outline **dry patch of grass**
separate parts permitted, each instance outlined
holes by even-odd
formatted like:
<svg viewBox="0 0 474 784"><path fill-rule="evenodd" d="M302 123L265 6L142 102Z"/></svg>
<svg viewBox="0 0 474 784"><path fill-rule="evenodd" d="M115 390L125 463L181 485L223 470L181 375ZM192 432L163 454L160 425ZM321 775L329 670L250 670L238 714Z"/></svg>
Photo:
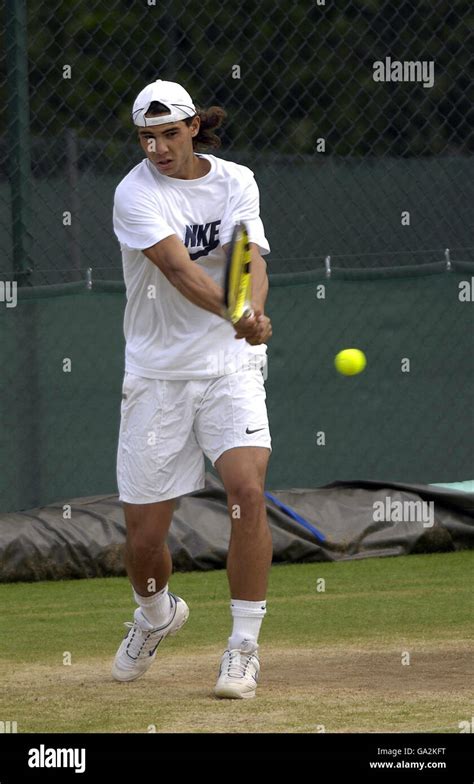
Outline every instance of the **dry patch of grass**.
<svg viewBox="0 0 474 784"><path fill-rule="evenodd" d="M85 659L62 666L3 663L3 692L0 698L0 714L4 720L18 721L18 732L213 732L414 732L459 731L459 722L471 717L471 698L468 687L472 680L473 660L467 642L461 641L412 645L409 665L402 665L402 650L394 649L392 640L390 645L325 646L309 648L261 646L262 673L256 700L231 701L214 699L213 692L221 650L213 647L181 651L172 644L161 650L154 665L142 679L126 684L115 683L110 676L111 661L101 658Z"/></svg>

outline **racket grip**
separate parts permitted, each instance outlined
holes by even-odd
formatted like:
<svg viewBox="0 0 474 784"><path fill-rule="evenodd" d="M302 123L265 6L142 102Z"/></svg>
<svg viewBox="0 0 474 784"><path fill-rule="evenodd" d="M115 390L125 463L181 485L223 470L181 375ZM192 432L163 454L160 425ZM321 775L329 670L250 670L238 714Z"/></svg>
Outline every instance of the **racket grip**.
<svg viewBox="0 0 474 784"><path fill-rule="evenodd" d="M244 312L237 318L233 318L228 310L227 314L227 318L232 322L230 323L235 324L243 318L249 318L253 316L255 312L250 308L248 308L244 310Z"/></svg>

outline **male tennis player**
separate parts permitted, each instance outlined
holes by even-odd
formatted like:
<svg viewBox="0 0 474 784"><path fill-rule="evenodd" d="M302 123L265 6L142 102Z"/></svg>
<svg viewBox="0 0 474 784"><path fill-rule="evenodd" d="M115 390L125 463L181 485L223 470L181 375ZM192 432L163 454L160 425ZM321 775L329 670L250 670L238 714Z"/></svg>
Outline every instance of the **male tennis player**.
<svg viewBox="0 0 474 784"><path fill-rule="evenodd" d="M115 190L114 229L121 245L127 300L124 322L126 354L117 463L118 484L127 526L126 565L137 607L130 628L117 653L111 673L118 681L130 681L142 676L155 659L157 647L166 636L176 634L190 614L186 603L167 589L173 565L166 541L177 497L204 488L204 453L216 468L226 490L231 527L227 564L233 626L221 664L215 695L224 698L254 698L259 671L258 636L266 608L267 579L272 557L272 544L264 502L264 483L271 447L262 368L266 360L266 342L272 334L271 323L263 311L269 285L262 255L270 252L259 213L259 192L251 169L194 150L220 146L215 130L226 115L222 109L198 110L186 90L177 83L157 80L140 92L133 106L133 118L146 158L129 172ZM225 253L234 224L242 220L248 226L252 258L252 316L232 326L223 307L223 277Z"/></svg>

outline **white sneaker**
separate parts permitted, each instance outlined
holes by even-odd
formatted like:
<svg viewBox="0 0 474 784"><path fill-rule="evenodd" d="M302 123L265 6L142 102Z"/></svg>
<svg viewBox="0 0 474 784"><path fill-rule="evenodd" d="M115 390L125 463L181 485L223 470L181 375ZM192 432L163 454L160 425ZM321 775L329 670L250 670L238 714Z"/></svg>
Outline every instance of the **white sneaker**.
<svg viewBox="0 0 474 784"><path fill-rule="evenodd" d="M259 658L257 654L258 646L252 640L244 640L239 649L226 650L222 657L218 680L214 692L216 696L221 698L242 699L255 697L260 668Z"/></svg>
<svg viewBox="0 0 474 784"><path fill-rule="evenodd" d="M169 592L172 614L171 619L163 626L154 629L145 618L140 607L135 610L134 617L134 623L124 623L129 629L117 652L112 669L112 676L119 681L132 681L143 675L155 659L157 647L165 637L172 636L178 632L187 620L189 615L189 609L186 603L179 597Z"/></svg>

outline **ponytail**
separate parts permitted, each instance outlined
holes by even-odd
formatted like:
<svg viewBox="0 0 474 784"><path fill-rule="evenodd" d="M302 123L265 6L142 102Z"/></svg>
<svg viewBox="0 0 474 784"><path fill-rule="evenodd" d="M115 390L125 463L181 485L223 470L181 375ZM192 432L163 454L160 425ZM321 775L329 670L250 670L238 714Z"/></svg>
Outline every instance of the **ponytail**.
<svg viewBox="0 0 474 784"><path fill-rule="evenodd" d="M227 112L223 108L216 106L212 106L206 109L197 107L197 114L200 119L200 128L198 133L193 139L193 149L197 151L203 151L209 148L218 149L221 145L221 139L214 131L221 126L227 116ZM188 125L191 124L193 118L188 118L183 121Z"/></svg>

